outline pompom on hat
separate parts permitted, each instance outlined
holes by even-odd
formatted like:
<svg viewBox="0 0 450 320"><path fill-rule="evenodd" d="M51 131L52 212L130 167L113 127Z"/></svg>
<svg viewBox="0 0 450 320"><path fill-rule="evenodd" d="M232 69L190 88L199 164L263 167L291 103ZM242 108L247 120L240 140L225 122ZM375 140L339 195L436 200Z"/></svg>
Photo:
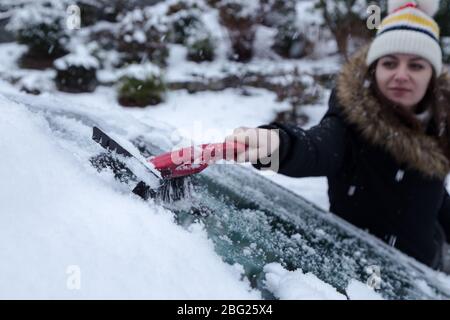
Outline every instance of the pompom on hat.
<svg viewBox="0 0 450 320"><path fill-rule="evenodd" d="M369 67L373 62L386 55L393 54L413 54L422 57L430 62L438 77L442 72L443 67L442 56L442 50L440 46L440 29L438 25L432 17L436 14L439 8L440 0L388 0L388 9L389 15L383 20L375 38L370 47L367 56L366 63Z"/></svg>

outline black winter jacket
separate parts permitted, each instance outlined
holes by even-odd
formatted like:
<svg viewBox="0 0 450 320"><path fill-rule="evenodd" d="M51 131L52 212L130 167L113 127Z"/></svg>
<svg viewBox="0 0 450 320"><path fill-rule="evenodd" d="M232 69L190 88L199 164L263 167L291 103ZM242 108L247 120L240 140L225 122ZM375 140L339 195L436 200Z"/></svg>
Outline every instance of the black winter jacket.
<svg viewBox="0 0 450 320"><path fill-rule="evenodd" d="M279 173L292 177L327 176L329 187L330 211L362 229L366 230L393 246L422 262L434 268L439 268L443 243L450 240L450 198L445 188L444 180L450 168L449 162L438 146L434 138L426 134L414 131L401 123L391 114L383 113L379 103L365 83L365 57L367 50L362 50L343 68L329 102L329 110L318 125L306 131L296 126L276 123L265 127L280 129L280 166ZM443 75L447 81L448 76Z"/></svg>

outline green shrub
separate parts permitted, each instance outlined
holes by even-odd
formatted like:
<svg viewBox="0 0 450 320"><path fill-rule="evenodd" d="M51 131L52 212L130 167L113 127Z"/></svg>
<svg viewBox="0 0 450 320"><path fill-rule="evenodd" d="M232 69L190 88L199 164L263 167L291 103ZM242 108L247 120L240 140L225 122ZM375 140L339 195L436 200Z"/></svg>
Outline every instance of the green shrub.
<svg viewBox="0 0 450 320"><path fill-rule="evenodd" d="M123 106L135 106L144 107L150 105L156 105L164 101L164 98L166 90L165 84L162 78L158 76L151 76L143 80L128 76L126 76L120 79L118 94L118 101Z"/></svg>
<svg viewBox="0 0 450 320"><path fill-rule="evenodd" d="M187 56L188 60L195 61L193 62L213 61L214 59L214 46L210 38L205 38L197 40L196 40L192 42L192 43L188 45L188 52Z"/></svg>
<svg viewBox="0 0 450 320"><path fill-rule="evenodd" d="M188 39L200 30L204 29L204 26L201 22L199 18L195 15L191 13L183 12L178 12L176 16L173 17L171 27L169 39L171 42L179 44L187 44Z"/></svg>
<svg viewBox="0 0 450 320"><path fill-rule="evenodd" d="M48 57L59 57L67 53L67 51L64 46L64 43L68 38L64 31L56 21L51 24L41 24L32 27L19 30L17 36L18 43L27 45L29 49L29 55L37 58Z"/></svg>
<svg viewBox="0 0 450 320"><path fill-rule="evenodd" d="M276 34L272 48L276 53L283 57L288 58L300 58L309 54L313 52L313 45L311 42L295 24L295 21L290 20L285 22L285 23L277 28L277 34Z"/></svg>

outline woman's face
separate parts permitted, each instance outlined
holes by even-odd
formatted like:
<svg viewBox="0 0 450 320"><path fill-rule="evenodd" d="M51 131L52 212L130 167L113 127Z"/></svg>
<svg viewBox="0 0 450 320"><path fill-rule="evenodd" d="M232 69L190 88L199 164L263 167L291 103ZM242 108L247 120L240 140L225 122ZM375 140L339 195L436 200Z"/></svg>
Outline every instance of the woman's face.
<svg viewBox="0 0 450 320"><path fill-rule="evenodd" d="M415 108L423 98L426 93L433 74L433 70L431 64L426 60L416 55L402 54L394 54L385 56L378 60L375 74L378 87L381 92L387 99L408 110L413 112Z"/></svg>

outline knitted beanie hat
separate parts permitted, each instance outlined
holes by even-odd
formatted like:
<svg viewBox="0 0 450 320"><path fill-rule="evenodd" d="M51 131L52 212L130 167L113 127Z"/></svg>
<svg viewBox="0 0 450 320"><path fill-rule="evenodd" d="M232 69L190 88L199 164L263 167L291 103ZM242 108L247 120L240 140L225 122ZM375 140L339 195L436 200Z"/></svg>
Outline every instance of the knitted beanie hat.
<svg viewBox="0 0 450 320"><path fill-rule="evenodd" d="M366 63L369 66L378 59L389 54L413 54L422 57L430 62L438 77L442 71L442 52L439 41L440 35L440 30L438 25L432 17L435 15L439 8L439 0L388 0L388 9L389 15L383 20L375 38L371 45L367 56Z"/></svg>

